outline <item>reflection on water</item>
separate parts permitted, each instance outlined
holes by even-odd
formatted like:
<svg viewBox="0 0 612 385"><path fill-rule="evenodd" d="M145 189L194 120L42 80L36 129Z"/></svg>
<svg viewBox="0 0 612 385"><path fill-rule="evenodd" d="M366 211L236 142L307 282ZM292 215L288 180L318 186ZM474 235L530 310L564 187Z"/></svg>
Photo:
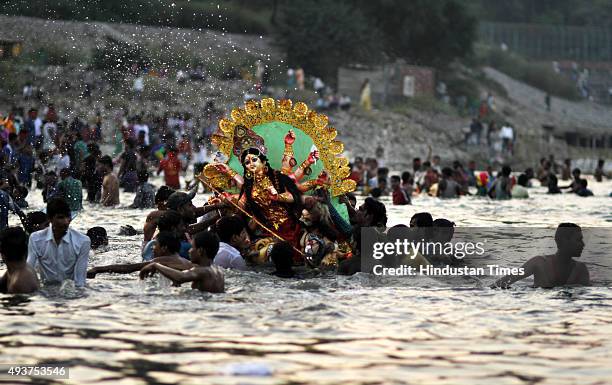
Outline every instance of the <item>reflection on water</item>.
<svg viewBox="0 0 612 385"><path fill-rule="evenodd" d="M211 295L171 286L163 277L140 282L136 275L100 275L83 290L51 287L34 296L0 296L0 363L64 363L70 366L71 383L141 384L262 383L310 384L315 383L446 383L450 384L531 383L606 383L612 376L609 353L612 348L612 290L602 287L543 290L520 286L507 291L487 289L485 285L463 280L454 288L426 276L407 287L385 285L384 279L362 274L351 277L320 276L307 280L281 280L262 272L228 273L225 294ZM531 190L532 200L496 202L469 197L451 202L419 197L411 207L389 207L390 224L405 223L417 211L430 211L436 217L447 217L460 225L483 226L554 226L563 221L574 221L585 226L610 226L612 200L603 197L547 196ZM141 228L146 211L88 208L72 224L81 231L95 225L107 227L111 242L108 248L91 256L91 265L139 261L140 237L116 236L122 224ZM233 363L258 363L272 372L272 376L231 376ZM599 196L612 189L612 183L593 186ZM33 207L41 207L38 190L32 194ZM129 205L133 194L123 194L123 205Z"/></svg>

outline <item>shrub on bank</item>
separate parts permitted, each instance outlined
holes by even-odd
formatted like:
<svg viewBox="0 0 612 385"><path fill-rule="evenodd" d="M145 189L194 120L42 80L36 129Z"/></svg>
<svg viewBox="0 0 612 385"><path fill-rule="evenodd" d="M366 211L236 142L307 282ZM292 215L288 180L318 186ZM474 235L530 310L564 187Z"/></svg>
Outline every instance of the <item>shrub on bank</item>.
<svg viewBox="0 0 612 385"><path fill-rule="evenodd" d="M497 48L483 47L479 47L476 54L477 62L481 65L486 65L494 68L514 78L552 95L571 100L576 100L580 99L578 91L574 83L562 75L555 73L551 66L540 63L532 63L517 55Z"/></svg>

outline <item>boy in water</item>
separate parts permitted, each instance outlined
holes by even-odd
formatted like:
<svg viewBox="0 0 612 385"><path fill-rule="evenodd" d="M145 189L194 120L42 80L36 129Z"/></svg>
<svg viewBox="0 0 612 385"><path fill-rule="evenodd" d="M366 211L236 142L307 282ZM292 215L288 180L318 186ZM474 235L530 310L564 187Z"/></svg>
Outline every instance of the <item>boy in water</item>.
<svg viewBox="0 0 612 385"><path fill-rule="evenodd" d="M7 268L6 274L0 278L0 293L7 293L14 294L35 292L39 287L39 283L35 270L26 263L28 247L27 249L28 236L21 227L11 227L4 230L0 233L0 251L3 260Z"/></svg>
<svg viewBox="0 0 612 385"><path fill-rule="evenodd" d="M190 256L194 266L190 270L183 271L155 262L151 263L141 270L140 275L141 280L158 272L173 281L174 286L179 286L184 283L188 282L192 282L192 289L214 293L219 293L224 292L224 273L221 267L212 265L212 261L219 248L219 239L215 233L204 231L196 234L193 238Z"/></svg>
<svg viewBox="0 0 612 385"><path fill-rule="evenodd" d="M557 245L557 252L552 255L534 257L522 265L524 272L522 275L508 275L496 281L492 287L508 288L512 283L534 275L534 287L552 288L557 286L576 285L581 285L586 286L590 285L590 279L588 270L585 264L574 259L580 257L585 245L583 241L583 236L581 228L577 225L572 223L561 223L558 227L555 234L555 241Z"/></svg>
<svg viewBox="0 0 612 385"><path fill-rule="evenodd" d="M93 278L100 273L107 273L128 274L142 269L149 264L154 262L168 266L180 270L186 270L191 268L193 264L178 254L180 249L180 241L173 232L160 232L156 238L155 244L153 247L153 260L149 262L108 265L95 267L87 271L87 278Z"/></svg>

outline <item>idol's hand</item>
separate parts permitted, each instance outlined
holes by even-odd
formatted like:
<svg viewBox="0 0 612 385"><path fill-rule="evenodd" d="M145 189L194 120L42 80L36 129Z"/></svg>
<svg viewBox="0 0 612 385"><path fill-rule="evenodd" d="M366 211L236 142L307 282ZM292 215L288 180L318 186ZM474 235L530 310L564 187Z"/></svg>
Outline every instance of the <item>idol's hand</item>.
<svg viewBox="0 0 612 385"><path fill-rule="evenodd" d="M308 157L308 162L311 164L317 162L315 161L319 159L319 151L317 150L315 150L311 152Z"/></svg>
<svg viewBox="0 0 612 385"><path fill-rule="evenodd" d="M323 186L329 184L329 178L328 174L324 171L322 171L319 175L317 179L315 180L315 184L319 186Z"/></svg>
<svg viewBox="0 0 612 385"><path fill-rule="evenodd" d="M285 144L287 145L291 145L295 142L296 136L293 130L289 130L284 139Z"/></svg>
<svg viewBox="0 0 612 385"><path fill-rule="evenodd" d="M276 189L272 186L270 186L268 190L269 196L273 201L277 201L279 199L279 195Z"/></svg>
<svg viewBox="0 0 612 385"><path fill-rule="evenodd" d="M228 174L229 172L229 168L226 164L220 163L216 163L214 167L220 172L224 174Z"/></svg>

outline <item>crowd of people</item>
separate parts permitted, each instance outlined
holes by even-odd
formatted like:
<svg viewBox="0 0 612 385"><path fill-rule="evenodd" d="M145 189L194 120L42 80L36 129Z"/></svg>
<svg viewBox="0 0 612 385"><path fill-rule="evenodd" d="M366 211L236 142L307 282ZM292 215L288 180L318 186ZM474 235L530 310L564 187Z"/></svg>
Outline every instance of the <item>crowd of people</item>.
<svg viewBox="0 0 612 385"><path fill-rule="evenodd" d="M429 154L424 162L414 157L412 170L394 175L375 158L356 158L352 164L350 178L356 180L358 191L370 196L357 208L355 195L347 194L340 198L348 211L349 222L343 222L322 189L310 197L296 190L288 209L288 215L299 221L299 245L284 241L264 242L256 237L258 221L241 210L225 195L215 195L203 206L197 207L192 203L199 182L181 184L180 175L186 175L187 165L194 163L194 173L199 173L210 158L209 148L179 117L169 117L161 124L149 126L140 116L123 119L117 132L119 150L112 156L101 151L102 131L100 125L80 125L77 118L69 125L60 119L52 104L41 113L32 108L25 117L12 113L2 120L0 170L0 251L8 271L0 280L0 291L13 293L37 291L41 281L51 283L72 280L78 287L102 273L128 273L138 271L143 279L158 272L177 285L191 281L194 289L221 293L225 288L223 268L245 270L255 265L270 263L275 268L274 275L284 278L299 276L296 265L351 274L361 270L361 229L365 227L385 228L387 223L386 207L378 198L391 194L393 204L406 205L418 194L427 194L445 199L474 194L499 199L527 197L531 179L536 178L554 194L565 188L580 196L592 195L578 169L571 170L571 161L567 160L559 167L552 157L542 160L537 173L529 168L515 179L509 166L503 166L496 174L491 167L479 173L475 162L469 162L466 169L458 160L445 167L440 157ZM109 244L105 228L93 227L83 234L71 227L71 220L83 210L83 200L102 207L113 207L120 204L120 189L135 193L134 201L124 209L155 209L147 215L142 231L128 227L121 228L124 234L142 237L141 261L136 263L104 266L89 266L90 250ZM433 219L429 213L418 213L410 220L410 227L430 227L453 228L454 222L443 218ZM28 206L27 195L36 188L46 204L46 211L22 212ZM583 271L572 278L555 276L537 281L552 285L587 282ZM422 255L417 264L457 263L450 255ZM572 253L558 253L553 256L554 263L566 263L579 255L574 248ZM164 185L157 189L148 181L151 172L162 173ZM8 227L9 211L17 213L22 227ZM594 178L599 181L604 177L604 164L601 160ZM557 187L557 175L563 180L573 178L569 186ZM391 228L384 236L395 237ZM533 274L543 274L537 269L530 269ZM266 159L258 152L250 155ZM192 191L180 191L184 187Z"/></svg>
<svg viewBox="0 0 612 385"><path fill-rule="evenodd" d="M446 166L442 165L440 155L431 156L431 147L425 161L418 157L412 160L412 169L396 174L390 175L390 170L380 164L379 158L368 158L356 157L350 165L351 171L349 178L354 179L361 193L377 198L384 196L391 196L394 205L403 205L410 204L413 197L423 194L443 198L458 198L464 195L474 195L493 198L499 200L523 198L529 198L528 189L533 185L532 180L537 179L541 186L548 187L548 194L558 194L564 190L582 197L592 196L593 192L588 187L588 181L583 176L579 168L572 168L572 159L566 159L562 165L558 164L552 155L548 158L542 158L536 172L533 168L528 168L518 175L514 175L510 166L504 164L497 172L489 164L484 171L479 171L476 161L469 161L466 168L462 162L456 160ZM605 160L599 159L594 175L595 182L602 182L607 176L605 170ZM559 179L569 182L566 186L558 186Z"/></svg>

